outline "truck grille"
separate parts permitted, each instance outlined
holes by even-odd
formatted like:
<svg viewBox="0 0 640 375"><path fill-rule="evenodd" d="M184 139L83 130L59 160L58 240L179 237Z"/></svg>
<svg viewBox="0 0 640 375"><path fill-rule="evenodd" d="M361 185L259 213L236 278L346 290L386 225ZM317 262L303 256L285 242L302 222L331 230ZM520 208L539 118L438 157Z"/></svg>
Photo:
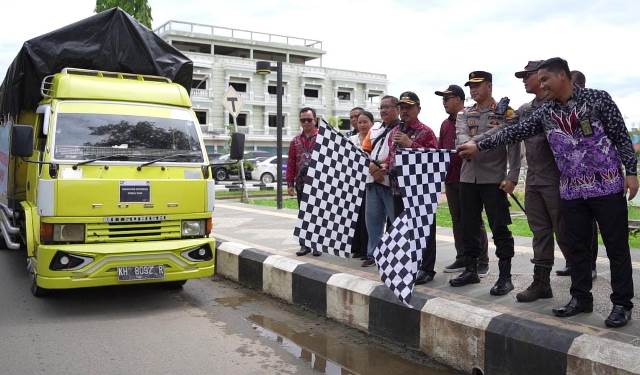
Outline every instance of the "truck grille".
<svg viewBox="0 0 640 375"><path fill-rule="evenodd" d="M85 238L87 243L110 242L150 241L154 240L177 239L181 237L181 221L175 221L131 222L105 223L91 223L86 225L86 234Z"/></svg>

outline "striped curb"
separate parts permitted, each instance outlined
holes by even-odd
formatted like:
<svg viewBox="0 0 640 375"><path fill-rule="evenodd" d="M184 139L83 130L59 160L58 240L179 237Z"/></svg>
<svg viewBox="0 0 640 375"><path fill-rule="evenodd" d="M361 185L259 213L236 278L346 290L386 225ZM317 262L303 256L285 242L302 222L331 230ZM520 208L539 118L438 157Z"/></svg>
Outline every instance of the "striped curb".
<svg viewBox="0 0 640 375"><path fill-rule="evenodd" d="M305 308L367 333L381 337L422 352L440 362L455 369L475 374L640 374L640 347L601 336L616 331L591 329L593 334L568 329L566 324L553 325L459 302L414 291L411 308L401 304L389 289L379 282L324 267L230 242L218 240L217 263L218 274L244 285Z"/></svg>

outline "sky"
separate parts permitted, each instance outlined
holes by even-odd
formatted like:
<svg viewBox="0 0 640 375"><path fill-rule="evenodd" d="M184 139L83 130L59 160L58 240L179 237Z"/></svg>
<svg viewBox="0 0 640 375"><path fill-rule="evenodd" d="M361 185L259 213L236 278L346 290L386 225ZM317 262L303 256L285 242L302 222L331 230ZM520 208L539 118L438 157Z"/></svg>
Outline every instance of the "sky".
<svg viewBox="0 0 640 375"><path fill-rule="evenodd" d="M608 91L617 103L629 128L640 127L640 50L637 46L640 36L640 0L593 1L589 0L528 0L443 1L437 0L298 1L286 0L223 1L209 0L147 0L152 9L153 29L171 20L229 27L320 40L326 53L323 59L323 67L382 73L388 77L388 93L396 96L408 89L418 94L422 105L421 120L437 131L445 116L440 98L433 91L445 89L449 84L463 85L472 70L487 70L494 76L494 98L509 97L514 108L533 98L525 93L522 82L514 77L514 72L522 69L528 61L560 56L567 60L571 69L581 70L587 76L587 86ZM0 25L0 77L4 77L6 70L24 41L94 14L95 0L31 0L11 3L10 7L3 6L3 16Z"/></svg>

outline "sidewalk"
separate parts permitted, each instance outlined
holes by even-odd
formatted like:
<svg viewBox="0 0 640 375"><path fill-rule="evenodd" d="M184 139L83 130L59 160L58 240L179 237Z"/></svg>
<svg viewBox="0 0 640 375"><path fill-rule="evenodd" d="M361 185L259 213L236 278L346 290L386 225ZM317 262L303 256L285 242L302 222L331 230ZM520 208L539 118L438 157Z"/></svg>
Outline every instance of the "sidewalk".
<svg viewBox="0 0 640 375"><path fill-rule="evenodd" d="M569 299L569 277L551 276L554 298L525 304L516 302L515 294L528 286L531 281L533 266L529 261L532 256L531 238L515 237L516 253L512 267L514 291L503 297L489 296L489 290L497 278L497 261L490 247L490 274L479 284L456 288L449 287L448 280L456 275L440 272L455 259L452 231L448 228L437 228L437 246L436 276L433 282L415 288L414 300L422 302L413 305L424 313L433 299L438 300L443 310L434 314L444 319L464 320L476 313L485 316L484 328L496 334L500 345L513 346L509 349L517 354L519 344L509 343L541 340L540 347L549 346L554 353L563 352L559 363L566 361L564 371L554 371L550 373L585 373L586 368L568 352L581 352L594 363L588 369L588 373L635 373L640 370L640 349L636 348L640 343L640 304L638 298L634 298L633 320L627 326L620 329L606 329L604 320L610 311L609 264L602 246L597 264L598 277L594 284L594 312L563 319L551 315L551 308L565 304ZM263 261L266 256L279 255L296 264L304 263L337 272L362 278L377 286L380 282L376 267L362 268L357 260L340 258L324 254L320 257L296 257L294 253L299 249L298 240L292 235L298 211L256 206L227 201L218 201L214 213L214 236L220 240L238 244L237 248L251 248L259 250ZM492 367L492 361L504 361L502 350L495 354L499 358L492 358L489 350L480 358L469 358L466 362L458 357L459 353L439 353L420 336L417 345L429 354L461 370L470 371L474 368L491 373L501 372ZM637 296L640 282L640 250L632 250L633 271ZM534 359L530 357L510 358L512 371L523 366ZM482 351L492 335L485 331L482 342L466 343ZM546 369L554 363L545 355L537 359L541 363L530 368ZM556 268L564 266L564 260L560 252L556 249ZM579 338L589 342L580 350L573 347ZM563 333L556 343L548 336ZM218 264L218 271L223 270L225 266ZM526 337L517 337L526 331ZM469 348L457 348L463 352ZM396 304L396 310L402 305Z"/></svg>

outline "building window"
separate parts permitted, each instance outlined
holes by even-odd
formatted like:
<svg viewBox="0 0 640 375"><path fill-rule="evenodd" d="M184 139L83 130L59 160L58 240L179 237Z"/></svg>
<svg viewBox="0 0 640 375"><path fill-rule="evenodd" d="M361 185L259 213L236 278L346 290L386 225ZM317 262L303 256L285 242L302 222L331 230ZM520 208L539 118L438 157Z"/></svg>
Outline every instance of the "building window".
<svg viewBox="0 0 640 375"><path fill-rule="evenodd" d="M275 85L269 85L268 88L268 94L275 95L277 94L277 86Z"/></svg>
<svg viewBox="0 0 640 375"><path fill-rule="evenodd" d="M367 100L370 105L378 105L383 95L383 93L381 92L376 92L378 91L374 92L370 92L369 91Z"/></svg>
<svg viewBox="0 0 640 375"><path fill-rule="evenodd" d="M277 127L277 115L273 114L270 114L268 117L268 126L271 127Z"/></svg>
<svg viewBox="0 0 640 375"><path fill-rule="evenodd" d="M289 58L289 62L293 64L300 64L304 65L308 60L312 60L314 58L303 56L290 54Z"/></svg>
<svg viewBox="0 0 640 375"><path fill-rule="evenodd" d="M245 113L239 113L237 117L237 125L240 126L247 126L247 114ZM234 120L232 115L229 115L229 124L233 125L234 124Z"/></svg>
<svg viewBox="0 0 640 375"><path fill-rule="evenodd" d="M273 52L264 51L258 50L254 50L253 53L253 59L260 60L266 60L273 61L286 62L286 54Z"/></svg>
<svg viewBox="0 0 640 375"><path fill-rule="evenodd" d="M341 130L350 130L351 128L351 126L350 119L346 119L342 118L344 119L340 119L339 128Z"/></svg>
<svg viewBox="0 0 640 375"><path fill-rule="evenodd" d="M351 100L351 92L347 91L338 91L337 94L338 99L341 100Z"/></svg>
<svg viewBox="0 0 640 375"><path fill-rule="evenodd" d="M319 91L318 89L306 88L304 90L304 96L310 98L318 98L319 96Z"/></svg>
<svg viewBox="0 0 640 375"><path fill-rule="evenodd" d="M242 92L246 93L247 91L247 84L245 83L235 82L231 82L230 81L229 86L235 87L233 88L238 92Z"/></svg>
<svg viewBox="0 0 640 375"><path fill-rule="evenodd" d="M197 118L200 125L205 125L207 122L207 111L194 110Z"/></svg>
<svg viewBox="0 0 640 375"><path fill-rule="evenodd" d="M199 79L193 78L191 88L194 89L207 89L207 81L205 78Z"/></svg>
<svg viewBox="0 0 640 375"><path fill-rule="evenodd" d="M231 56L245 58L249 58L250 56L250 51L249 49L245 49L233 47L220 46L216 45L215 47L214 45L214 54L217 55Z"/></svg>
<svg viewBox="0 0 640 375"><path fill-rule="evenodd" d="M211 52L211 45L207 44L188 42L179 41L173 40L171 44L177 49L182 51L189 52L203 53L210 54Z"/></svg>

